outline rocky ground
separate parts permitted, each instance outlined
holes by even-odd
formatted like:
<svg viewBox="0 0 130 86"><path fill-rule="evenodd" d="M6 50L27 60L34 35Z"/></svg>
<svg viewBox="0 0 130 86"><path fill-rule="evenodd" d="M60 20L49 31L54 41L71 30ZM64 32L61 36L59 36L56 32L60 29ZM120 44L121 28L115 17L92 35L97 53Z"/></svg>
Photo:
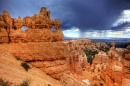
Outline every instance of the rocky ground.
<svg viewBox="0 0 130 86"><path fill-rule="evenodd" d="M30 86L63 86L63 83L62 85L61 81L56 80L51 77L42 71L30 64L28 65L32 68L27 71L21 66L21 62L22 63L24 62L20 60L15 58L15 56L9 52L9 48L8 46L7 48L8 44L2 44L4 45L0 45L0 78L4 79L3 80L11 82L13 84L10 86L16 86L20 84L21 83L23 83L23 81L28 80Z"/></svg>
<svg viewBox="0 0 130 86"><path fill-rule="evenodd" d="M67 62L68 68L73 74L74 72L73 77L74 77L78 80L84 82L88 85L103 86L129 86L130 84L130 73L129 69L130 65L130 59L129 61L130 52L127 46L127 49L123 48L116 48L115 45L116 45L115 42L112 42L112 44L111 48L104 43L100 42L95 43L88 39L76 39L78 40L65 41L66 45L68 46L69 54L67 58ZM92 58L92 63L88 60L91 60L91 59L85 59L90 57ZM89 55L93 55L92 57ZM93 51L95 52L92 52ZM93 54L94 53L96 54Z"/></svg>
<svg viewBox="0 0 130 86"><path fill-rule="evenodd" d="M0 44L0 77L10 82L14 85L17 85L21 83L25 80L29 80L27 81L30 82L30 86L45 86L49 84L52 86L87 86L92 85L103 86L129 86L130 84L130 72L129 70L130 62L129 58L130 54L129 49L115 48L115 46L112 46L108 51L104 51L104 49L100 49L100 47L106 49L110 46L108 46L104 43L95 43L88 39L77 39L79 40L75 40L60 42L41 42L33 43L35 42L24 43L20 43ZM94 54L92 64L88 63L88 56L86 55L86 51L83 50L99 51L95 54ZM29 65L31 69L25 70L20 64L24 62L25 62ZM91 53L93 52L88 52Z"/></svg>

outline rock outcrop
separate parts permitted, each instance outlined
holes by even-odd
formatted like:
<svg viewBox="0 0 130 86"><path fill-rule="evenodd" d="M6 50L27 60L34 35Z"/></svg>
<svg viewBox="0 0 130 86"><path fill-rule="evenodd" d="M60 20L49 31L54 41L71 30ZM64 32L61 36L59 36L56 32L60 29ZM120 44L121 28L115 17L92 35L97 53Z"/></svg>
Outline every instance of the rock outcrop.
<svg viewBox="0 0 130 86"><path fill-rule="evenodd" d="M130 82L130 73L129 69L130 71L129 66L130 66L129 62L130 64L129 59L129 55L130 51L123 51L121 48L120 50L115 48L115 42L110 43L112 44L112 46L109 51L108 53L108 57L109 57L106 64L103 66L102 65L101 75L101 79L104 81L105 85L106 86L128 86L130 85L129 80Z"/></svg>
<svg viewBox="0 0 130 86"><path fill-rule="evenodd" d="M66 45L61 42L52 42L52 43L47 42L41 43L43 42L39 43L35 43L31 42L32 43L15 43L5 44L1 44L0 47L4 45L5 47L6 45L6 51L10 52L15 58L29 63L35 67L36 67L42 70L42 71L56 79L60 79L61 75L67 70L66 64L66 60L67 54Z"/></svg>
<svg viewBox="0 0 130 86"><path fill-rule="evenodd" d="M72 76L68 74L63 74L62 79L63 84L66 86L88 86L88 85L82 82L77 79L76 79Z"/></svg>
<svg viewBox="0 0 130 86"><path fill-rule="evenodd" d="M124 77L128 79L130 79L130 51L128 49L126 52L125 50L124 56L122 61L123 65Z"/></svg>
<svg viewBox="0 0 130 86"><path fill-rule="evenodd" d="M122 86L130 86L130 51L128 49L126 52L125 50L124 56L122 60L123 68L123 73Z"/></svg>
<svg viewBox="0 0 130 86"><path fill-rule="evenodd" d="M102 51L100 51L100 53L99 51L97 55L96 53L94 60L93 59L93 64L98 64L107 63L108 57L107 53Z"/></svg>
<svg viewBox="0 0 130 86"><path fill-rule="evenodd" d="M14 52L12 51L15 50L17 51L18 47L21 49L23 48L20 48L21 45L17 43L17 44L15 43L10 46L9 44L0 44L0 86L21 86L21 83L24 83L24 86L27 86L29 84L28 86L59 86L64 86L60 80L57 80L46 74L46 73L39 69L35 67L30 64L29 64L26 62L23 63L26 63L27 63L27 66L28 64L31 69L27 70L29 71L25 71L25 70L21 65L21 64L23 61L16 59L14 55L10 52ZM15 47L15 44L16 44L17 47ZM12 48L10 47L12 46ZM14 49L12 50L10 49ZM26 80L26 83L25 82ZM3 83L4 82L6 83Z"/></svg>
<svg viewBox="0 0 130 86"><path fill-rule="evenodd" d="M31 16L27 16L22 19L23 18L18 17L18 19L14 18L11 18L10 14L6 11L4 10L2 14L1 16L0 14L0 43L7 43L12 42L10 43L27 42L51 42L62 41L64 37L64 36L61 30L60 29L61 24L59 19L51 20L50 17L50 11L46 11L48 10L44 7L42 7L39 13L40 14L36 14L30 17ZM23 29L22 31L22 26L24 26L28 28L28 30L24 31ZM54 31L53 31L50 29L54 26L56 30Z"/></svg>
<svg viewBox="0 0 130 86"><path fill-rule="evenodd" d="M14 18L11 18L10 14L6 11L4 10L2 14L1 16L0 14L0 41L1 45L0 46L5 45L7 46L7 51L8 51L16 57L16 59L19 59L25 62L27 62L43 71L47 74L51 76L56 79L60 79L61 75L67 70L66 63L67 52L66 45L62 42L61 41L63 40L64 36L61 30L60 29L61 24L59 19L51 20L50 15L50 11L46 11L48 10L44 7L43 6L40 10L39 14L35 14L32 16L27 16L22 19L21 17L18 17L18 19ZM26 30L22 30L22 28L23 26L29 28ZM53 32L51 29L54 25L55 29ZM7 43L9 44L4 44Z"/></svg>
<svg viewBox="0 0 130 86"><path fill-rule="evenodd" d="M69 54L67 56L67 66L70 71L74 73L76 73L82 75L82 71L86 69L87 68L89 64L87 60L87 57L84 51L85 50L95 50L100 51L99 48L101 47L106 48L108 47L106 43L99 42L95 43L91 41L92 40L85 38L83 38L81 39L67 41L64 41L64 42L66 45L69 52ZM104 52L104 57L103 58L105 59L102 61L106 61L107 59L107 57L105 53ZM102 53L99 55L102 55L103 57ZM100 62L101 64L101 61Z"/></svg>

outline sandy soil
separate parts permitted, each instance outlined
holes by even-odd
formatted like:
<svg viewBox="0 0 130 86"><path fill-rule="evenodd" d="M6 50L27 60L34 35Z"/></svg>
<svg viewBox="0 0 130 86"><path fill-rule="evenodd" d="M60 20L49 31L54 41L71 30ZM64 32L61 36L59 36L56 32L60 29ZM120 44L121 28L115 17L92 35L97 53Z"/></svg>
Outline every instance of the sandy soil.
<svg viewBox="0 0 130 86"><path fill-rule="evenodd" d="M9 53L8 48L7 50L6 45L0 45L0 78L2 78L9 81L13 83L13 86L16 85L20 84L21 83L25 80L28 80L30 82L30 86L49 86L50 83L50 86L63 86L63 84L59 81L52 78L46 74L42 71L30 65L31 69L28 70L28 73L21 65L22 61L15 59L13 55Z"/></svg>

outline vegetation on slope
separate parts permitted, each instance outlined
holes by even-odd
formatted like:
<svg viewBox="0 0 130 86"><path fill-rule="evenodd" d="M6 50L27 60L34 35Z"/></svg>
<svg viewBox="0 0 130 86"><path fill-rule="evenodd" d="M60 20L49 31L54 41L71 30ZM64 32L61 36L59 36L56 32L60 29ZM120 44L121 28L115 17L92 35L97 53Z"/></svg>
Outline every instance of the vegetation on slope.
<svg viewBox="0 0 130 86"><path fill-rule="evenodd" d="M97 50L89 50L85 49L84 51L87 57L88 64L89 62L90 64L91 65L95 55L99 53L98 52Z"/></svg>

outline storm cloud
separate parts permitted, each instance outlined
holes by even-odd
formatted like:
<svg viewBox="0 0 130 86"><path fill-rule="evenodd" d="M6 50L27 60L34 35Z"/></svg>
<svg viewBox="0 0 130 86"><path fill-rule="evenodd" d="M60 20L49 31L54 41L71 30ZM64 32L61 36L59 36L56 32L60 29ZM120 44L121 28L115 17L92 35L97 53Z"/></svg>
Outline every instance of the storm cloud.
<svg viewBox="0 0 130 86"><path fill-rule="evenodd" d="M66 30L74 27L79 28L81 32L88 30L107 30L111 29L115 30L122 29L123 27L123 24L122 27L122 28L118 28L118 27L117 25L114 29L113 24L121 15L121 13L123 10L130 9L130 0L0 0L0 12L1 14L3 10L7 10L10 13L12 17L16 17L21 16L22 18L28 15L31 16L34 14L38 13L41 7L47 7L47 9L51 11L51 18L53 19L57 18L61 20L62 25L61 28L62 30ZM129 22L127 22L128 24L126 25L129 25ZM121 27L121 25L119 25L119 27Z"/></svg>

